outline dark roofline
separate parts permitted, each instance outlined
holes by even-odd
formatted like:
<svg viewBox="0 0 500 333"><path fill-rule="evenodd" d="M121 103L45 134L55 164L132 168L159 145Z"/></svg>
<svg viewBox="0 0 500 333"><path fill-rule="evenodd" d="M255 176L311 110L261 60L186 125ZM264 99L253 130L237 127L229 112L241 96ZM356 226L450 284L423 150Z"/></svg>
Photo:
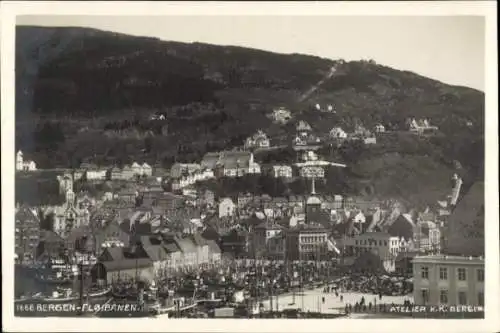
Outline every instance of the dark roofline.
<svg viewBox="0 0 500 333"><path fill-rule="evenodd" d="M114 261L100 262L95 265L101 264L106 268L106 272L110 272L123 270L130 269L141 268L145 268L153 266L152 260L148 258L141 258L137 259L123 259Z"/></svg>

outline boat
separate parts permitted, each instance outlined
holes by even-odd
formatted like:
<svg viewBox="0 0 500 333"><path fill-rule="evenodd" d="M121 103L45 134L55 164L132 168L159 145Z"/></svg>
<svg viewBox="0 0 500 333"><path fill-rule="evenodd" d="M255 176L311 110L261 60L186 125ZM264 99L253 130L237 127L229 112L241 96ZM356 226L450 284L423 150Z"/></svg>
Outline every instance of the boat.
<svg viewBox="0 0 500 333"><path fill-rule="evenodd" d="M66 289L66 293L68 296L62 296L61 298L61 293L57 292L57 291L53 293L53 295L46 297L41 297L35 300L45 303L67 303L74 302L80 300L80 295L69 296L71 294ZM93 292L84 295L85 300L86 299L103 297L111 292L111 288L106 288L106 289Z"/></svg>
<svg viewBox="0 0 500 333"><path fill-rule="evenodd" d="M35 276L35 280L40 283L44 284L55 285L69 285L73 283L73 278L67 275L64 275L60 272L51 272L47 274L41 273L43 272L38 272Z"/></svg>
<svg viewBox="0 0 500 333"><path fill-rule="evenodd" d="M22 304L26 303L35 302L41 299L42 298L42 293L39 292L30 296L21 296L21 297L14 300L14 303L17 304Z"/></svg>
<svg viewBox="0 0 500 333"><path fill-rule="evenodd" d="M135 290L125 289L123 290L113 290L112 293L113 298L118 299L137 300L139 296L139 293Z"/></svg>

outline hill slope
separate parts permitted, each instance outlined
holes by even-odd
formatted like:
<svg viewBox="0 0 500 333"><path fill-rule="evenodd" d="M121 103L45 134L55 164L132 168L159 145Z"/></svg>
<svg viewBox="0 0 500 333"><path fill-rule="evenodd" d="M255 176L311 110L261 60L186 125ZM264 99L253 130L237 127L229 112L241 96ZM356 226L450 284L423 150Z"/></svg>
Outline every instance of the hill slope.
<svg viewBox="0 0 500 333"><path fill-rule="evenodd" d="M337 124L349 129L358 121L371 128L378 121L400 127L407 117L428 118L442 130L444 136L420 141L402 139L395 144L385 143L374 152L333 154L352 166L351 176L364 181L385 179L378 187L389 193L398 193L389 182L391 175L405 174L409 183L422 181L421 176L431 172L448 181L454 160L458 160L466 172L482 175L484 143L484 94L470 88L451 86L405 71L400 71L368 61L347 62L297 54L285 55L247 48L162 41L154 38L136 37L84 28L58 28L18 27L16 43L16 143L18 148L27 151L43 167L76 165L88 157L100 163L124 163L134 159L169 164L177 160L196 160L208 151L240 145L244 138L260 128L276 137L289 135L292 127L273 125L266 115L276 106L288 106L297 119L306 119L318 131L325 132ZM318 113L311 108L315 103L335 105L336 114ZM300 102L300 97L327 76L334 65L337 71L315 90L308 99ZM148 122L149 115L160 112L166 114L166 121ZM384 172L368 167L387 160ZM435 178L419 185L436 188Z"/></svg>

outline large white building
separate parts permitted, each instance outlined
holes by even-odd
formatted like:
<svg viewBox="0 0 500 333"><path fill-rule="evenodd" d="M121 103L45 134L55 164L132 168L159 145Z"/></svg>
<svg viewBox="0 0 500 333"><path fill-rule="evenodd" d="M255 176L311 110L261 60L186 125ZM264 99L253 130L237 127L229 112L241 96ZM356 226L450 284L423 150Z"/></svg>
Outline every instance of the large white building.
<svg viewBox="0 0 500 333"><path fill-rule="evenodd" d="M407 244L403 243L403 240L388 233L384 232L367 232L350 237L346 237L338 240L338 245L344 249L346 255L357 257L365 253L370 252L379 256L383 263L386 270L390 272L395 271L395 257L401 252L407 250Z"/></svg>
<svg viewBox="0 0 500 333"><path fill-rule="evenodd" d="M450 216L444 233L445 237L442 254L423 256L418 256L413 259L414 285L414 300L416 305L446 305L484 306L484 252L485 248L484 231L484 183L476 182L458 202L456 207Z"/></svg>
<svg viewBox="0 0 500 333"><path fill-rule="evenodd" d="M25 161L24 156L22 151L18 151L16 155L16 171L36 171L37 167L35 162L31 160L26 160Z"/></svg>
<svg viewBox="0 0 500 333"><path fill-rule="evenodd" d="M218 209L219 213L219 217L229 217L234 216L236 212L237 206L233 201L231 198L222 198L219 203Z"/></svg>
<svg viewBox="0 0 500 333"><path fill-rule="evenodd" d="M484 257L477 257L438 255L431 255L429 256L418 256L413 259L414 285L414 302L418 305L463 305L484 306Z"/></svg>

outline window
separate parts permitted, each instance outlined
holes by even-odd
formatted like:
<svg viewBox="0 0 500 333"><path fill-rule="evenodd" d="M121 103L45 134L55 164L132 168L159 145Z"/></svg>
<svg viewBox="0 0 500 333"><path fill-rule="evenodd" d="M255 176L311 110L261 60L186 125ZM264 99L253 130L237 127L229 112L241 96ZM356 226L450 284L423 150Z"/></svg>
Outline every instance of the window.
<svg viewBox="0 0 500 333"><path fill-rule="evenodd" d="M439 276L440 280L447 280L448 278L448 272L447 268L441 267L440 266L439 272Z"/></svg>
<svg viewBox="0 0 500 333"><path fill-rule="evenodd" d="M480 306L484 306L484 292L478 292L478 305Z"/></svg>
<svg viewBox="0 0 500 333"><path fill-rule="evenodd" d="M477 272L477 281L480 282L484 282L484 269L478 269Z"/></svg>
<svg viewBox="0 0 500 333"><path fill-rule="evenodd" d="M429 300L429 291L426 289L422 289L421 292L422 300L425 305Z"/></svg>
<svg viewBox="0 0 500 333"><path fill-rule="evenodd" d="M466 269L464 268L458 268L457 270L458 276L458 280L461 281L466 281Z"/></svg>
<svg viewBox="0 0 500 333"><path fill-rule="evenodd" d="M425 266L423 266L421 270L421 278L424 279L428 279L429 277L429 267Z"/></svg>
<svg viewBox="0 0 500 333"><path fill-rule="evenodd" d="M388 241L384 241L384 246L387 246L388 245Z"/></svg>
<svg viewBox="0 0 500 333"><path fill-rule="evenodd" d="M440 293L440 303L443 304L447 304L448 302L448 291L446 290L441 290Z"/></svg>
<svg viewBox="0 0 500 333"><path fill-rule="evenodd" d="M459 305L467 305L467 297L466 292L461 291L461 292L458 293L458 301Z"/></svg>

